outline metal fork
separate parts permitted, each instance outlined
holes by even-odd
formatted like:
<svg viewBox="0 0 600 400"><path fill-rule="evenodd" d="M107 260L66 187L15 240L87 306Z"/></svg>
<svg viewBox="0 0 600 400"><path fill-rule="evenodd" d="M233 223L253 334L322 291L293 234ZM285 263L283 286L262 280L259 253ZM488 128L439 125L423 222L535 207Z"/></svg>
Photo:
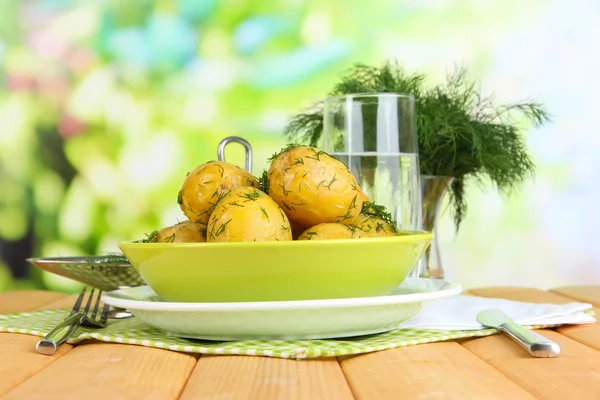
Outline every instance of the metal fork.
<svg viewBox="0 0 600 400"><path fill-rule="evenodd" d="M37 343L36 348L37 352L42 354L49 355L54 354L59 346L66 342L69 337L81 326L96 328L102 328L106 326L109 312L109 304L104 304L99 315L100 301L102 290L98 291L94 305L90 315L90 310L94 297L95 288L91 290L85 306L82 311L81 308L87 289L88 288L84 287L77 299L71 311L69 316Z"/></svg>

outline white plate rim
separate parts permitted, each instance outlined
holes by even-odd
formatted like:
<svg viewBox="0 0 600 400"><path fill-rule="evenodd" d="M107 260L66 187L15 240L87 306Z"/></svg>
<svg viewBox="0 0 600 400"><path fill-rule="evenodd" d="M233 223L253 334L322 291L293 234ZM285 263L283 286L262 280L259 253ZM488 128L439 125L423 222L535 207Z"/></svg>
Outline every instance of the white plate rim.
<svg viewBox="0 0 600 400"><path fill-rule="evenodd" d="M114 293L121 293L133 290L148 290L155 292L147 285L130 288L114 290L102 294L102 301L112 306L132 310L155 311L188 312L227 312L250 311L285 310L360 307L378 306L394 304L403 304L434 300L460 294L463 288L460 284L436 279L442 286L435 291L370 297L312 300L278 301L254 302L226 302L204 303L164 302L122 299L113 296ZM417 278L426 280L433 281L428 278Z"/></svg>

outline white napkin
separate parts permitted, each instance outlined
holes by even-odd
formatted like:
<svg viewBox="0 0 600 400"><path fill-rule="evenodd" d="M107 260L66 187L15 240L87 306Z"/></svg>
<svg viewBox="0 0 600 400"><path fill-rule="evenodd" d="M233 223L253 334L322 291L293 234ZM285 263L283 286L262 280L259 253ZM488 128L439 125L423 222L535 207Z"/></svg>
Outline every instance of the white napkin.
<svg viewBox="0 0 600 400"><path fill-rule="evenodd" d="M541 304L521 302L495 298L486 298L474 296L460 295L451 298L429 301L423 303L422 311L414 318L401 324L399 328L450 330L475 330L485 328L477 320L477 314L481 311L492 308L497 308L501 310L516 322L523 325L585 324L594 323L596 318L583 312L592 308L590 304L574 302L559 305L553 304Z"/></svg>

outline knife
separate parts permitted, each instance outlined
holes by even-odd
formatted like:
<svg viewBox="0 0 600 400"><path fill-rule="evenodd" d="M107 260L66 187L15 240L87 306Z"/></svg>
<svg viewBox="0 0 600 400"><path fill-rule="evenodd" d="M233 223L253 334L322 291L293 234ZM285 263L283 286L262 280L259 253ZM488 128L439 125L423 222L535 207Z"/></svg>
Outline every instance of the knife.
<svg viewBox="0 0 600 400"><path fill-rule="evenodd" d="M505 333L529 352L534 357L551 358L560 355L560 348L558 344L518 324L511 319L499 309L488 309L478 313L477 318L478 322L485 326L497 329Z"/></svg>

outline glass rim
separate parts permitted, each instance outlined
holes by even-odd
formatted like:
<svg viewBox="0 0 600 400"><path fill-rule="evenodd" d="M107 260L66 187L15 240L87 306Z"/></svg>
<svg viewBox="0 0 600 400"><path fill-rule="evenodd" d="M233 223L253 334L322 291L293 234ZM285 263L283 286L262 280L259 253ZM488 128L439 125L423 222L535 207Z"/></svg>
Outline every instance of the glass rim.
<svg viewBox="0 0 600 400"><path fill-rule="evenodd" d="M393 97L406 99L413 100L415 99L414 95L410 93L400 92L359 92L361 93L356 93L337 95L333 95L325 97L325 102L332 101L339 101L344 100L348 98L368 98L389 97Z"/></svg>

